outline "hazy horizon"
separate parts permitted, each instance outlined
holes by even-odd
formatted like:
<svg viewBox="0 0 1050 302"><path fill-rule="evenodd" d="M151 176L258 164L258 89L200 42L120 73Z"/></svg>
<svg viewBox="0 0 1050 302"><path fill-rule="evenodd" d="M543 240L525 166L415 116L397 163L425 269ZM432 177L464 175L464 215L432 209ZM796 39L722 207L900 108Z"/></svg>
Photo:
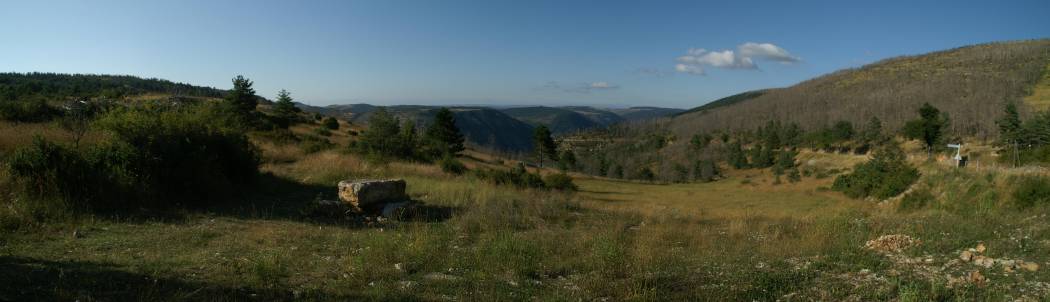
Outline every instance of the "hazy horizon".
<svg viewBox="0 0 1050 302"><path fill-rule="evenodd" d="M132 1L9 3L0 16L0 30L9 46L0 50L0 71L121 74L149 77L227 89L233 76L240 74L254 80L258 94L272 99L280 89L288 89L297 101L316 106L335 104L414 105L558 106L581 105L608 107L652 106L688 109L718 98L749 90L787 86L830 72L901 55L911 55L988 42L1050 37L1050 27L1042 13L1050 10L1046 1L1015 1L1007 4L978 2L951 3L901 1L892 3L787 3L701 4L664 2L638 7L621 3L589 2L367 1L294 3L233 1L213 2L141 3Z"/></svg>

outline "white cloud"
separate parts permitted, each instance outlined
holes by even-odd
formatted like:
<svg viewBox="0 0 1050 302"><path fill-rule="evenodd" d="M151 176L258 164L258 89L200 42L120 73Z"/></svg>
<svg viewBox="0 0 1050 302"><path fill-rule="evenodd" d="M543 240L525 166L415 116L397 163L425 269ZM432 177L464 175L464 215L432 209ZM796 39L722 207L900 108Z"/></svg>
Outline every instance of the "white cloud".
<svg viewBox="0 0 1050 302"><path fill-rule="evenodd" d="M738 46L736 50L709 51L701 48L692 48L688 50L686 55L681 56L676 59L679 63L674 67L677 72L699 75L706 74L703 67L708 66L727 69L758 69L754 59L761 59L786 63L799 62L801 59L792 55L784 49L773 44L748 42Z"/></svg>
<svg viewBox="0 0 1050 302"><path fill-rule="evenodd" d="M681 64L676 64L675 69L678 72L686 73L690 74L699 75L704 75L705 73L702 67L698 65L691 65L683 64L679 63Z"/></svg>
<svg viewBox="0 0 1050 302"><path fill-rule="evenodd" d="M615 85L612 85L607 82L601 81L603 82L593 82L587 87L590 89L614 89L619 87Z"/></svg>
<svg viewBox="0 0 1050 302"><path fill-rule="evenodd" d="M800 61L801 59L792 55L784 49L773 44L767 43L759 43L750 42L742 44L738 47L741 57L756 57L784 63L791 63Z"/></svg>

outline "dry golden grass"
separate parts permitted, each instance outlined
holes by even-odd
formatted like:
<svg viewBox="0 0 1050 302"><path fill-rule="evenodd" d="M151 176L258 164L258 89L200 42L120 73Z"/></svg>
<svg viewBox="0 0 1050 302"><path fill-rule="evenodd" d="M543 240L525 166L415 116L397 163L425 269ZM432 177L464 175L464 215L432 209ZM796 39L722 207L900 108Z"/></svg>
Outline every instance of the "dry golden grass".
<svg viewBox="0 0 1050 302"><path fill-rule="evenodd" d="M1050 109L1050 64L1048 64L1041 79L1032 89L1032 94L1024 98L1024 103L1028 104L1034 111L1044 111Z"/></svg>
<svg viewBox="0 0 1050 302"><path fill-rule="evenodd" d="M0 121L0 153L4 153L11 152L20 147L29 145L33 140L35 136L40 136L48 140L67 143L73 143L72 135L67 131L59 127L54 123L19 123L4 121ZM104 139L105 134L97 131L90 131L85 134L81 141L81 145L89 145Z"/></svg>
<svg viewBox="0 0 1050 302"><path fill-rule="evenodd" d="M772 185L773 179L767 172L750 174L741 172L728 179L707 183L671 184L653 184L624 181L585 179L577 179L581 198L585 204L599 209L641 213L648 216L666 215L698 218L719 219L757 217L778 218L836 214L846 210L859 209L858 204L835 192L824 192L817 187L829 185L830 179L819 180L807 178L797 184L784 181L779 185Z"/></svg>

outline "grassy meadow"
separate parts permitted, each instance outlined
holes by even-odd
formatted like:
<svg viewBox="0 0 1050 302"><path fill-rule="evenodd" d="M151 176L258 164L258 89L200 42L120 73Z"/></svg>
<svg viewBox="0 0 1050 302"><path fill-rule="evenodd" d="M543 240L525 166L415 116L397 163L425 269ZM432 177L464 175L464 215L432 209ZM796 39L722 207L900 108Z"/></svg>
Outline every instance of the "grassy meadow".
<svg viewBox="0 0 1050 302"><path fill-rule="evenodd" d="M1018 211L1009 207L1006 197L995 194L1014 180L1008 176L949 170L937 164L918 162L924 175L916 189L928 190L934 199L916 211L898 212L897 201L854 200L827 189L835 174L862 160L863 156L805 153L799 157L804 166L820 171L800 182L776 184L769 170L728 170L724 178L710 183L658 184L577 176L578 193L500 187L469 176L446 175L437 166L406 163L377 164L336 148L307 153L301 146L252 137L262 152L262 177L258 186L233 203L153 217L74 216L24 224L21 201L6 199L0 206L0 285L0 300L83 301L133 300L248 301L264 300L577 301L730 300L734 301L883 300L914 301L943 300L1004 300L1045 301L1050 294L1050 232L1045 209ZM352 218L315 206L317 200L335 199L335 183L344 178L401 177L407 179L409 195L423 203L422 215L398 220ZM1036 271L1007 272L999 266L985 268L955 260L961 251L983 242L990 257L1020 259L1044 266ZM865 242L887 234L905 234L922 242L897 253L882 253L865 248ZM477 153L464 161L470 167L502 165ZM987 279L980 282L951 282L976 271ZM8 175L0 175L0 183L9 183Z"/></svg>

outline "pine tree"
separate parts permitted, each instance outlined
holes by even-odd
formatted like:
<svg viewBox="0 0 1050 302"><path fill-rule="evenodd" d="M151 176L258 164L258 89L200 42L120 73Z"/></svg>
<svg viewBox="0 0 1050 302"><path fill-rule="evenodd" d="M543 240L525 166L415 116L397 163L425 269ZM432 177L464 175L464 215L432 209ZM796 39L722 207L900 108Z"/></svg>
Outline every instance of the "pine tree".
<svg viewBox="0 0 1050 302"><path fill-rule="evenodd" d="M728 149L727 161L733 168L737 169L741 169L749 167L747 156L744 152L739 141L735 141L731 143Z"/></svg>
<svg viewBox="0 0 1050 302"><path fill-rule="evenodd" d="M907 122L904 127L904 132L905 136L911 139L918 139L922 141L927 149L928 156L932 156L933 149L943 137L945 129L949 126L949 118L947 114L940 111L928 103L924 103L922 107L919 109L920 119Z"/></svg>
<svg viewBox="0 0 1050 302"><path fill-rule="evenodd" d="M252 88L253 82L246 78L240 75L239 75L232 79L233 84L233 88L227 96L226 100L230 107L247 123L254 121L254 114L257 104L257 100L255 94L255 90Z"/></svg>
<svg viewBox="0 0 1050 302"><path fill-rule="evenodd" d="M572 171L576 170L577 164L575 153L571 150L564 150L559 157L559 168L564 171Z"/></svg>
<svg viewBox="0 0 1050 302"><path fill-rule="evenodd" d="M400 126L401 132L398 137L398 145L399 147L397 152L400 158L408 158L413 157L419 143L416 126L414 121L410 119L406 119Z"/></svg>
<svg viewBox="0 0 1050 302"><path fill-rule="evenodd" d="M1017 166L1019 159L1019 154L1018 146L1022 137L1022 125L1016 105L1012 102L1009 102L1004 109L1004 115L999 119L996 122L1000 132L999 145L1010 149L1012 154L1014 166Z"/></svg>
<svg viewBox="0 0 1050 302"><path fill-rule="evenodd" d="M398 156L400 152L400 141L399 137L401 133L400 124L397 118L388 113L385 109L379 108L373 112L369 120L368 127L360 136L358 144L363 152L375 155L384 156Z"/></svg>
<svg viewBox="0 0 1050 302"><path fill-rule="evenodd" d="M427 128L424 135L424 139L432 151L431 152L442 154L456 155L464 150L464 138L459 129L456 125L454 115L448 108L440 108L436 114L434 119Z"/></svg>
<svg viewBox="0 0 1050 302"><path fill-rule="evenodd" d="M540 166L542 167L544 159L548 159L555 160L557 155L556 145L552 139L550 130L545 125L541 125L535 128L533 135L534 153L537 157Z"/></svg>
<svg viewBox="0 0 1050 302"><path fill-rule="evenodd" d="M280 89L277 93L277 102L273 102L273 112L279 116L291 116L297 112L295 105L295 103L292 103L292 93L291 93L284 89Z"/></svg>
<svg viewBox="0 0 1050 302"><path fill-rule="evenodd" d="M882 130L882 121L873 115L865 127L862 136L865 143L874 144L879 144L883 141Z"/></svg>

